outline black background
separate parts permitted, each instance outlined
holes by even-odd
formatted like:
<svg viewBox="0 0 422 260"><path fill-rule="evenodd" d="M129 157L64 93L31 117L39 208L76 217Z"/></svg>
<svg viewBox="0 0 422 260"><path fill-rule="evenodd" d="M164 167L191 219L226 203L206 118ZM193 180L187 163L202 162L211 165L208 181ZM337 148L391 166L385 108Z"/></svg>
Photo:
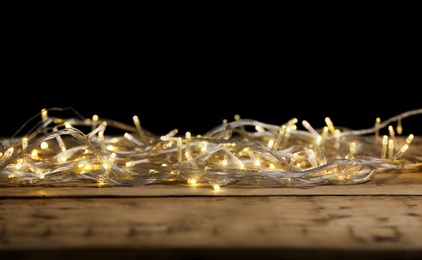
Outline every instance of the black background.
<svg viewBox="0 0 422 260"><path fill-rule="evenodd" d="M190 28L183 30L168 23L157 29L132 31L115 28L108 30L93 27L77 30L71 25L58 28L37 28L26 25L23 31L7 38L3 66L3 80L1 90L0 136L11 136L29 119L45 108L73 108L86 118L96 114L103 118L109 118L132 124L132 116L138 115L143 128L157 134L164 134L176 128L181 133L189 131L193 134L202 134L220 124L224 119L231 121L236 113L242 117L279 125L294 117L300 120L307 120L315 129L325 125L324 118L328 116L336 126L360 129L373 127L376 117L385 120L400 113L421 108L420 41L415 33L391 26L363 32L351 25L344 28L314 28L302 27L303 31L278 32L270 29L247 27L226 28L225 32L214 30L212 24L201 30ZM421 115L403 119L404 134L422 135Z"/></svg>

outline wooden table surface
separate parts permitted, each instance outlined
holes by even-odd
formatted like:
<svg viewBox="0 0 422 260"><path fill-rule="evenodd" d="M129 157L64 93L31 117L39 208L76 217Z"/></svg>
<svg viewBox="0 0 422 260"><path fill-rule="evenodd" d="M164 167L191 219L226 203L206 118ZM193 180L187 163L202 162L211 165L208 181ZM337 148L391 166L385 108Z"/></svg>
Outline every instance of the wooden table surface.
<svg viewBox="0 0 422 260"><path fill-rule="evenodd" d="M0 187L0 260L23 259L376 259L422 259L422 172L387 172L377 174L372 181L354 185L329 185L305 187L271 188L255 188L230 185L217 192L209 187L190 187L183 184L171 185L161 184L127 187L118 186L110 187L70 186Z"/></svg>

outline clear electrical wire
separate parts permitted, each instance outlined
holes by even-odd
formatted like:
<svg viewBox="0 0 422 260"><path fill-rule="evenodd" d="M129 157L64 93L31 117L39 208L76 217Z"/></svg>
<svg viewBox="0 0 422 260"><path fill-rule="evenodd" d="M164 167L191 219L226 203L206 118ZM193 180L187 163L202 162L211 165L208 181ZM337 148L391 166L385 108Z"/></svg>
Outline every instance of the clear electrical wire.
<svg viewBox="0 0 422 260"><path fill-rule="evenodd" d="M144 129L141 125L138 116L133 116L133 125L95 115L90 118L85 118L72 108L51 108L43 110L25 123L17 133L31 122L40 118L28 133L0 140L0 186L71 185L105 186L118 185L136 186L163 183L169 184L204 185L216 189L229 185L256 187L289 187L293 186L358 184L372 180L376 174L393 170L398 173L406 171L419 172L422 168L422 153L417 149L411 149L415 138L412 134L402 138L395 136L402 131L402 119L422 114L422 109L408 111L383 121L377 118L374 126L368 129L352 130L336 127L329 117L325 118L326 127L316 129L307 121L293 118L280 126L249 119L241 119L237 114L232 122L225 121L202 135L192 136L189 132L179 135L177 128L164 135L159 136ZM49 116L49 112L63 112L70 110L75 115L67 118ZM107 135L109 127L121 131L121 135ZM388 135L380 135L380 129L388 128ZM397 123L394 131L392 123Z"/></svg>

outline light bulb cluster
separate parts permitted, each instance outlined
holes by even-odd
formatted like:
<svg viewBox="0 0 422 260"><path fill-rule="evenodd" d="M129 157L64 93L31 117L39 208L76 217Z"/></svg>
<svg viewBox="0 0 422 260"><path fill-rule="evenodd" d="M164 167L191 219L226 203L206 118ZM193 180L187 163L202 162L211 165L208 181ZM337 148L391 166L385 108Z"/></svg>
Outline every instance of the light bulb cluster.
<svg viewBox="0 0 422 260"><path fill-rule="evenodd" d="M0 140L0 186L66 185L64 184L101 186L121 185L180 184L190 186L208 186L217 191L227 185L254 187L282 187L331 184L357 184L372 180L377 173L393 170L397 172L408 171L418 171L422 169L421 152L417 149L411 149L415 136L411 134L405 138L395 137L402 132L402 119L410 116L422 114L422 109L408 111L384 121L377 118L373 127L360 130L352 130L336 127L329 117L325 118L325 127L316 130L306 119L301 122L295 117L280 126L249 119L241 119L237 114L230 123L226 120L203 135L192 136L190 132L179 135L177 128L160 137L142 128L138 116L133 116L133 125L110 119L103 119L95 115L90 118L84 118L73 109L75 116L67 118L49 116L51 111L60 112L69 109L42 109L34 118L42 118L27 134ZM114 128L123 133L110 135L106 134L108 128ZM380 135L380 130L388 127L388 135ZM392 124L396 123L396 132Z"/></svg>

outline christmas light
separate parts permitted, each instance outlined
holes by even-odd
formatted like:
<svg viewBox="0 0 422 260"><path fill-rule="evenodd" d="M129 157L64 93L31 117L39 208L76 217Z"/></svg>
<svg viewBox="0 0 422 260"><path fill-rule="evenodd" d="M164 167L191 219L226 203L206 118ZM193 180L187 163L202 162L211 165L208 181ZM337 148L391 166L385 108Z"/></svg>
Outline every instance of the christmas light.
<svg viewBox="0 0 422 260"><path fill-rule="evenodd" d="M0 186L21 186L73 184L90 185L101 187L108 185L146 185L162 183L192 186L206 186L218 191L228 185L240 185L252 187L290 187L294 186L359 184L372 180L376 174L393 170L398 173L405 171L421 172L422 166L421 151L411 149L415 136L411 134L405 138L398 138L391 123L397 122L397 134L402 134L403 118L422 114L422 109L407 111L384 121L377 118L373 127L357 130L336 127L328 116L325 120L326 126L320 129L313 128L307 120L302 121L303 131L296 125L298 121L295 117L280 126L249 119L243 119L237 114L231 122L226 120L203 135L192 136L190 132L178 136L178 130L174 129L165 135L159 136L146 130L141 126L138 116L133 116L133 126L116 120L104 119L95 114L91 119L82 117L74 110L76 116L69 118L52 117L48 114L53 111L62 112L67 109L49 108L42 111L31 119L38 118L42 119L28 133L0 140ZM107 135L107 128L114 128L121 131L121 135ZM380 136L379 131L387 127L389 135Z"/></svg>

